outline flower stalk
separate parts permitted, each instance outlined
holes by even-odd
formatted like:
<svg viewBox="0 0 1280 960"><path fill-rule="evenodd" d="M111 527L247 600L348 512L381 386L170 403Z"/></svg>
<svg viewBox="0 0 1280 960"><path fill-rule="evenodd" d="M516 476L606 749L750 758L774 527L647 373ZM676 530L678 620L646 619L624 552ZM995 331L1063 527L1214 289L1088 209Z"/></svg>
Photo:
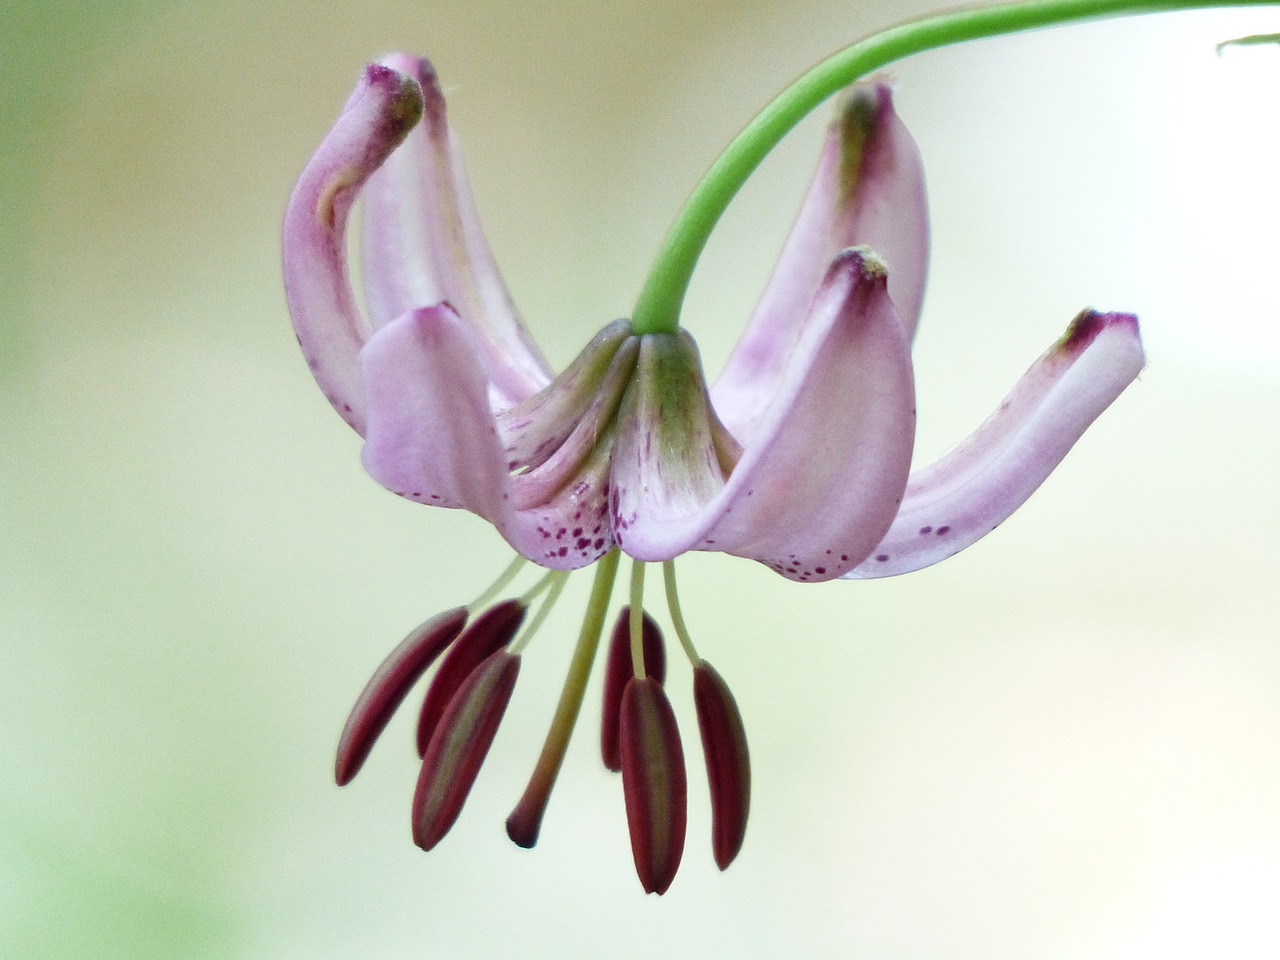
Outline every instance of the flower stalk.
<svg viewBox="0 0 1280 960"><path fill-rule="evenodd" d="M682 305L696 264L717 223L736 194L767 155L804 117L839 91L876 70L913 55L969 41L1091 20L1191 9L1275 5L1276 0L1019 0L987 6L967 7L926 16L882 30L844 48L809 69L765 107L724 150L689 197L666 236L647 277L632 314L632 328L636 334L673 333L679 328Z"/></svg>

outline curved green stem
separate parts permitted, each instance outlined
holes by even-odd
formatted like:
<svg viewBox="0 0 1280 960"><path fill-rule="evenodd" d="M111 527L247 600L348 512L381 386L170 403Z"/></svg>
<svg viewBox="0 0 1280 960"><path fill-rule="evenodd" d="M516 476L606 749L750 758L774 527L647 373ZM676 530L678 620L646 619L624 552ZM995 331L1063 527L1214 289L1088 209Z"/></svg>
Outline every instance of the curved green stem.
<svg viewBox="0 0 1280 960"><path fill-rule="evenodd" d="M868 73L911 55L967 41L1092 19L1189 9L1273 5L1280 0L1025 0L1018 2L952 10L894 26L854 43L813 67L779 95L730 143L689 197L665 239L639 297L631 321L636 334L673 333L678 329L681 306L696 264L711 232L736 193L764 158L799 121L829 97Z"/></svg>

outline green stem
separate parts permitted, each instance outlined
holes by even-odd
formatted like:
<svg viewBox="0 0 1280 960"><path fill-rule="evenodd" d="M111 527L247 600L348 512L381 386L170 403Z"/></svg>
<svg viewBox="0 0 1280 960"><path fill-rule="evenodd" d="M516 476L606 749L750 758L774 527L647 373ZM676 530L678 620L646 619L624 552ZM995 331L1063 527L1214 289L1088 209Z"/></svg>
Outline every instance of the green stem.
<svg viewBox="0 0 1280 960"><path fill-rule="evenodd" d="M1092 19L1189 9L1274 5L1280 0L1027 0L944 12L892 27L852 44L811 68L763 109L727 147L689 197L665 239L639 297L631 321L636 334L673 333L678 329L681 307L696 264L710 234L736 193L765 157L798 122L829 97L869 73L913 54L972 40Z"/></svg>

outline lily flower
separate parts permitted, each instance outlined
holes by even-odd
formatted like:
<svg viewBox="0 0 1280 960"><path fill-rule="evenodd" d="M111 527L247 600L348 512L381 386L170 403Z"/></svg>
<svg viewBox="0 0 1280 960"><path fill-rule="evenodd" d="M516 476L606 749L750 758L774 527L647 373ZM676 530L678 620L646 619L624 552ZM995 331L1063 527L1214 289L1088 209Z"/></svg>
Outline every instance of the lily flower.
<svg viewBox="0 0 1280 960"><path fill-rule="evenodd" d="M1091 423L1139 373L1144 361L1134 317L1087 311L1036 361L984 425L935 464L911 472L916 412L910 349L922 308L928 256L928 221L921 159L882 82L858 84L842 97L809 192L764 295L718 379L708 387L696 345L687 332L637 333L626 319L606 325L563 372L554 376L513 308L483 235L436 73L427 61L398 54L370 67L298 182L285 216L285 288L298 339L317 382L339 414L364 438L363 465L380 484L414 502L469 510L490 522L520 556L554 572L518 601L521 610L539 590L558 594L564 572L602 561L612 584L619 549L637 563L664 562L672 619L698 678L697 706L712 787L716 861L724 868L736 855L745 829L747 758L741 719L724 680L692 651L675 598L671 560L693 549L756 559L790 580L809 582L903 574L949 557L994 529L1038 487ZM631 648L633 672L611 683L603 726L624 779L634 856L646 891L665 891L681 858L684 826L684 758L661 680L645 676L654 641L634 587L629 628L619 634ZM507 703L522 648L545 611L515 641L516 624L436 695L419 792L417 808L414 834L435 844L457 815ZM339 757L339 780L349 779L414 681L507 580L478 602L412 634L381 667L353 712ZM571 673L546 751L508 827L514 840L531 847L582 696L585 675ZM347 255L347 220L356 197L363 197L364 309L352 288ZM589 669L605 612L592 609L578 649Z"/></svg>

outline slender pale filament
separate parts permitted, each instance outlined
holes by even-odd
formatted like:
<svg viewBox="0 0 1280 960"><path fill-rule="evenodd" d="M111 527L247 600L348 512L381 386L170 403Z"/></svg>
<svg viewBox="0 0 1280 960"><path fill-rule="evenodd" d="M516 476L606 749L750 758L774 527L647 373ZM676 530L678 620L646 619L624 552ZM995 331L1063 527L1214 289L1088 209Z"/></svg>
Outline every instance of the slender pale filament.
<svg viewBox="0 0 1280 960"><path fill-rule="evenodd" d="M567 584L569 573L562 571L554 571L547 574L520 599L527 604L545 589L547 596L532 619L525 627L517 639L510 645L510 654L517 655L521 653L544 622Z"/></svg>
<svg viewBox="0 0 1280 960"><path fill-rule="evenodd" d="M680 642L687 656L692 664L697 667L701 660L694 647L688 632L679 602L675 573L674 561L668 560L663 562L664 581L671 621ZM633 651L634 649L634 626L633 629Z"/></svg>
<svg viewBox="0 0 1280 960"><path fill-rule="evenodd" d="M643 600L645 563L633 561L630 588L629 624L630 647L634 674L639 679L644 679L646 675L643 638Z"/></svg>
<svg viewBox="0 0 1280 960"><path fill-rule="evenodd" d="M468 610L473 612L487 606L516 576L527 562L523 556L517 555L498 578L468 606Z"/></svg>

